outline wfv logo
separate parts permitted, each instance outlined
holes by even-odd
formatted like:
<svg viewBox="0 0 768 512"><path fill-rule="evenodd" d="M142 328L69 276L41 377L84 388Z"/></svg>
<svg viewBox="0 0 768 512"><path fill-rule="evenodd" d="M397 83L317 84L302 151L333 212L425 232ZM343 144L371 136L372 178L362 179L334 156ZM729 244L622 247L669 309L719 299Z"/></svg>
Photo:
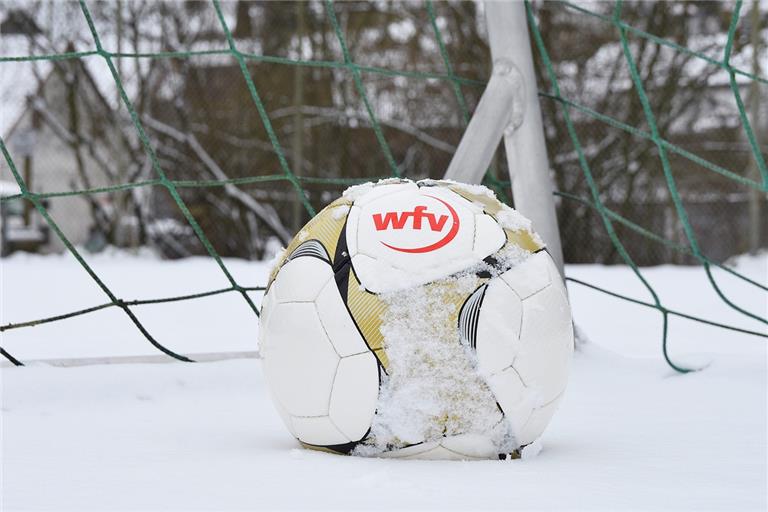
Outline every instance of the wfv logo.
<svg viewBox="0 0 768 512"><path fill-rule="evenodd" d="M377 231L398 230L406 229L407 223L411 218L411 229L422 232L425 218L431 232L442 232L450 217L451 225L449 230L439 241L423 246L406 248L394 246L382 241L380 243L387 247L396 251L408 253L424 253L436 250L451 242L458 232L460 225L459 217L456 211L449 203L435 196L423 194L441 203L448 209L449 215L442 214L438 215L427 211L427 206L418 205L411 211L377 213L373 215L374 226Z"/></svg>
<svg viewBox="0 0 768 512"><path fill-rule="evenodd" d="M373 218L375 227L377 231L387 230L392 225L392 229L399 230L404 228L409 218L413 218L412 228L418 230L422 230L422 220L426 218L432 231L442 231L448 219L448 215L441 215L438 217L433 213L427 212L427 206L418 205L414 209L414 211L399 212L388 212L384 214L374 214Z"/></svg>

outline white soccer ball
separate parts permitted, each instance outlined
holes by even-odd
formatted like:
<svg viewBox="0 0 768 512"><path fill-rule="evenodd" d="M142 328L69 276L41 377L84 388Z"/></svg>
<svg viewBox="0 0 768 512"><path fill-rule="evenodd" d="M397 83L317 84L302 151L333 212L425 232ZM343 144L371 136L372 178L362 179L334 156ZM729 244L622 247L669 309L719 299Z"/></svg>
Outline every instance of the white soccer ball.
<svg viewBox="0 0 768 512"><path fill-rule="evenodd" d="M487 188L444 181L387 180L353 187L323 210L299 232L274 267L262 305L259 339L264 371L276 407L288 429L304 446L336 452L389 457L466 459L514 456L541 436L564 394L573 344L572 322L566 292L560 275L528 220L498 201Z"/></svg>

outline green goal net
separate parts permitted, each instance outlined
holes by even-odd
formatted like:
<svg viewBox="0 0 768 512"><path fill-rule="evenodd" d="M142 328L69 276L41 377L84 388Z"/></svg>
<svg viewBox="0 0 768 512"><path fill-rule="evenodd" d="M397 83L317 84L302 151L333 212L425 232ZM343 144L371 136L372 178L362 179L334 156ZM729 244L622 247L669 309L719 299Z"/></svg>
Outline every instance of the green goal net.
<svg viewBox="0 0 768 512"><path fill-rule="evenodd" d="M478 5L470 2L412 3L323 2L267 4L213 2L207 3L79 2L68 7L79 16L83 40L51 53L44 44L29 44L25 53L0 55L3 72L14 66L48 63L63 74L65 86L54 101L100 105L69 116L60 136L75 154L105 168L106 180L79 179L77 188L41 192L25 181L24 156L9 140L0 139L6 175L19 186L19 192L0 196L0 205L24 200L106 295L103 303L45 318L15 320L0 326L0 333L55 322L109 308L120 308L151 345L174 359L192 361L154 337L135 314L135 307L232 293L241 296L255 316L260 313L249 292L262 291L264 283L240 283L227 268L224 256L261 257L268 237L284 243L298 227L348 185L387 177L440 178L483 90L490 64ZM766 85L763 18L757 4L619 3L526 3L550 159L552 163L566 261L628 264L651 297L647 302L566 275L566 281L657 311L663 320L660 338L665 361L679 372L688 370L672 361L667 351L669 317L677 317L768 339L767 330L752 330L670 308L646 279L641 265L670 262L702 265L703 274L726 307L765 326L766 311L753 311L722 291L713 270L724 272L767 294L767 284L744 275L724 263L728 254L703 242L697 219L706 217L701 197L720 194L742 202L723 201L720 219L751 218L754 223L740 252L766 245L768 237L760 220L768 191L768 172L759 97ZM71 197L84 198L112 244L120 238L110 230L116 221L96 198L107 195L131 205L133 191L155 189L166 198L158 210L174 204L187 239L166 241L174 256L200 252L213 258L230 286L183 296L137 299L118 296L97 274L79 242L73 242L49 212L50 201ZM48 37L43 22L29 14L31 3L20 2L6 11L7 26L35 41ZM221 202L233 202L254 227L248 233L217 230L208 218L233 211ZM498 153L483 181L504 201L511 202L503 154ZM100 62L108 72L102 80L76 79L83 62ZM41 97L29 97L38 122L55 126ZM716 111L726 128L698 126L701 109ZM636 213L650 204L664 204L664 219ZM103 151L128 153L123 173L109 170L121 166ZM229 247L227 239L239 236L252 240L248 249ZM94 100L88 89L113 91L114 98ZM271 16L255 28L252 9ZM103 137L122 122L133 130ZM724 140L738 152L711 149ZM0 353L13 364L23 364L2 347ZM143 33L136 27L140 21L158 27ZM730 112L720 113L723 100L734 104ZM711 136L708 147L691 143ZM46 80L35 95L44 96Z"/></svg>

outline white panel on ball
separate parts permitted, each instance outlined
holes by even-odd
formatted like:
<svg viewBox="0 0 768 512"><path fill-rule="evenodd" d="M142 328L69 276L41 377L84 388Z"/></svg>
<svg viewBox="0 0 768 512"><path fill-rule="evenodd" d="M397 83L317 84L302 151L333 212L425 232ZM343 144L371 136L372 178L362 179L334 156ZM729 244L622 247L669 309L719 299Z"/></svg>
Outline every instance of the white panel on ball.
<svg viewBox="0 0 768 512"><path fill-rule="evenodd" d="M479 458L456 452L445 447L442 443L436 443L428 450L417 455L410 455L402 458L411 459L443 460L470 460ZM486 459L490 457L482 457Z"/></svg>
<svg viewBox="0 0 768 512"><path fill-rule="evenodd" d="M259 350L262 351L268 331L268 325L269 319L276 303L274 286L272 286L264 296L261 303L261 308L259 318L259 329L258 336Z"/></svg>
<svg viewBox="0 0 768 512"><path fill-rule="evenodd" d="M473 249L473 254L480 260L496 252L503 246L506 241L506 236L503 230L495 220L487 214L482 213L475 215L475 233Z"/></svg>
<svg viewBox="0 0 768 512"><path fill-rule="evenodd" d="M330 404L329 414L334 424L350 439L356 441L362 438L370 427L373 416L375 412L378 398L379 384L378 364L374 355L370 352L346 357L340 361L333 386Z"/></svg>
<svg viewBox="0 0 768 512"><path fill-rule="evenodd" d="M552 258L548 258L548 268L550 277L551 285L552 286L560 291L563 296L568 304L568 295L564 280L563 279Z"/></svg>
<svg viewBox="0 0 768 512"><path fill-rule="evenodd" d="M540 397L542 404L548 402L563 391L568 376L573 340L572 320L567 300L556 286L549 286L543 290L523 300L523 320L521 332L522 347L515 361L515 367L526 385L536 390Z"/></svg>
<svg viewBox="0 0 768 512"><path fill-rule="evenodd" d="M475 214L465 199L448 189L440 187L408 187L402 190L365 203L361 207L357 201L347 222L347 240L356 273L366 288L374 292L387 291L398 288L395 283L402 283L401 288L425 283L445 276L469 266L492 253L498 247L488 248L486 254L477 254L473 252L475 236ZM360 264L355 262L356 255L365 255L371 258Z"/></svg>
<svg viewBox="0 0 768 512"><path fill-rule="evenodd" d="M519 435L529 418L536 404L534 402L535 397L531 396L530 391L512 366L503 371L489 378L488 383L515 434Z"/></svg>
<svg viewBox="0 0 768 512"><path fill-rule="evenodd" d="M385 290L394 283L404 282L409 284L414 279L413 275L403 270L396 268L368 255L359 253L352 257L352 264L356 275L365 289L374 292Z"/></svg>
<svg viewBox="0 0 768 512"><path fill-rule="evenodd" d="M319 318L333 346L340 357L363 353L368 351L368 347L358 330L342 300L335 280L330 280L322 290L315 302Z"/></svg>
<svg viewBox="0 0 768 512"><path fill-rule="evenodd" d="M519 335L522 318L522 305L518 296L501 280L497 278L491 280L486 289L478 318L476 344L479 368L483 375L492 375L511 365L520 347Z"/></svg>
<svg viewBox="0 0 768 512"><path fill-rule="evenodd" d="M313 416L327 414L330 393L339 358L327 337L317 315L314 303L284 303L274 305L267 327L269 334L262 348L264 359L264 368L267 379L280 402L290 414L297 416Z"/></svg>
<svg viewBox="0 0 768 512"><path fill-rule="evenodd" d="M348 255L351 257L358 253L358 233L356 227L358 224L361 210L358 206L352 205L347 215L345 234L344 233Z"/></svg>
<svg viewBox="0 0 768 512"><path fill-rule="evenodd" d="M410 190L415 190L419 187L414 182L408 181L407 182L391 183L374 186L367 189L363 194L357 195L354 199L355 205L361 207L372 202L393 194ZM354 194L355 188L356 187L351 188Z"/></svg>
<svg viewBox="0 0 768 512"><path fill-rule="evenodd" d="M427 458L422 456L439 445L437 441L430 442L422 443L395 450L383 452L377 455L382 458L396 458L400 459L421 458Z"/></svg>
<svg viewBox="0 0 768 512"><path fill-rule="evenodd" d="M284 264L275 280L274 285L278 302L313 302L327 282L333 278L333 270L329 263L315 257L299 257Z"/></svg>
<svg viewBox="0 0 768 512"><path fill-rule="evenodd" d="M318 417L292 417L291 419L295 433L299 440L309 444L318 445L322 446L344 444L351 441L336 427L328 416L320 416Z"/></svg>
<svg viewBox="0 0 768 512"><path fill-rule="evenodd" d="M498 451L496 446L492 439L487 435L467 434L450 436L443 439L440 444L449 451L453 452L461 457L484 459L492 458L498 455Z"/></svg>
<svg viewBox="0 0 768 512"><path fill-rule="evenodd" d="M541 436L559 406L562 396L562 392L556 399L545 405L534 410L526 424L518 435L518 442L524 445L529 444Z"/></svg>
<svg viewBox="0 0 768 512"><path fill-rule="evenodd" d="M548 269L551 258L545 251L541 251L532 255L500 276L523 300L528 297L548 286L551 281Z"/></svg>
<svg viewBox="0 0 768 512"><path fill-rule="evenodd" d="M295 437L297 437L291 421L291 416L282 404L272 388L273 387L268 386L269 393L272 400L274 406L287 428L290 433Z"/></svg>

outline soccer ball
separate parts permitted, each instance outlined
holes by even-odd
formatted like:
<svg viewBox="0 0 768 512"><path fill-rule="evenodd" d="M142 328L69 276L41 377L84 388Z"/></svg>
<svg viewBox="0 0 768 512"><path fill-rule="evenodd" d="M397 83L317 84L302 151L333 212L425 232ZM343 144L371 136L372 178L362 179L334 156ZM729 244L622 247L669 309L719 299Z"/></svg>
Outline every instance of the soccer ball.
<svg viewBox="0 0 768 512"><path fill-rule="evenodd" d="M274 404L292 435L306 447L342 453L388 457L447 459L483 459L515 455L542 435L564 393L573 346L572 320L563 281L539 237L532 230L529 221L502 203L486 188L447 181L393 179L353 187L319 213L296 235L274 266L262 304L259 338L264 371Z"/></svg>

